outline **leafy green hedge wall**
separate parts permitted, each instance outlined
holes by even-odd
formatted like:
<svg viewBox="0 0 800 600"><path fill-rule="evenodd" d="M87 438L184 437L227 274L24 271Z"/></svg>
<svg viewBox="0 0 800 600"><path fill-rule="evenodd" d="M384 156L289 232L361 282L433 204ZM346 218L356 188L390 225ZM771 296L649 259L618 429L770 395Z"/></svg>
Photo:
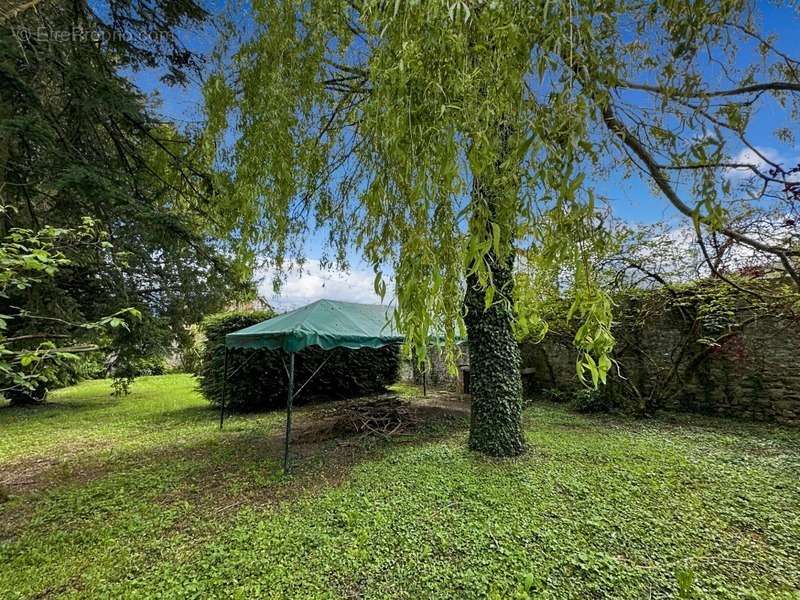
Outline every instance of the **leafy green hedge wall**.
<svg viewBox="0 0 800 600"><path fill-rule="evenodd" d="M296 386L301 385L331 353L330 359L294 402L301 404L315 397L338 398L351 397L380 391L397 380L399 365L399 348L395 346L358 350L338 349L326 351L314 346L296 354L295 375ZM228 406L245 411L285 407L287 378L281 359L281 351L234 349L229 352L229 372L233 372L256 353L228 382L226 402ZM224 335L270 318L275 314L264 311L252 312L229 312L212 315L203 320L202 329L206 339L199 371L201 392L210 402L218 406L221 399L224 367Z"/></svg>

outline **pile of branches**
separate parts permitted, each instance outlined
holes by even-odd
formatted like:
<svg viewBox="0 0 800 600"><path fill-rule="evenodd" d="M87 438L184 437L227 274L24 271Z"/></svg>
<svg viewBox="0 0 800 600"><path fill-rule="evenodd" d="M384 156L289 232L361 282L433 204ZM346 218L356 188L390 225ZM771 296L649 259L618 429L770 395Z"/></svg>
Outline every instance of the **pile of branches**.
<svg viewBox="0 0 800 600"><path fill-rule="evenodd" d="M361 399L345 403L340 403L336 406L323 412L306 427L297 431L297 440L303 442L313 442L339 437L357 435L361 437L381 437L385 439L412 431L420 424L420 417L415 409L395 396L388 395L368 400Z"/></svg>
<svg viewBox="0 0 800 600"><path fill-rule="evenodd" d="M388 437L405 431L417 425L419 421L418 417L408 404L393 396L389 396L369 401L351 404L338 410L341 425L350 425L346 428L360 434Z"/></svg>

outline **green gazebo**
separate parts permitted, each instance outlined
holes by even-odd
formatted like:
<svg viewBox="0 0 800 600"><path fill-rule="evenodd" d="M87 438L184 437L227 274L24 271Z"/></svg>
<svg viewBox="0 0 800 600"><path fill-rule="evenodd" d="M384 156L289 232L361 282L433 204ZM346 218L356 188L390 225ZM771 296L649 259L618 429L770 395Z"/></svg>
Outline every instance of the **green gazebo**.
<svg viewBox="0 0 800 600"><path fill-rule="evenodd" d="M403 337L396 331L392 308L382 305L371 305L323 299L235 332L227 334L225 338L225 384L228 380L228 349L236 348L281 350L289 359L283 363L288 379L286 430L284 456L284 471L288 472L293 400L328 361L327 357L300 387L294 392L294 376L295 354L307 347L315 345L327 350L341 347L350 349L375 348L403 341ZM224 423L225 400L225 388L224 384L220 413L220 429Z"/></svg>

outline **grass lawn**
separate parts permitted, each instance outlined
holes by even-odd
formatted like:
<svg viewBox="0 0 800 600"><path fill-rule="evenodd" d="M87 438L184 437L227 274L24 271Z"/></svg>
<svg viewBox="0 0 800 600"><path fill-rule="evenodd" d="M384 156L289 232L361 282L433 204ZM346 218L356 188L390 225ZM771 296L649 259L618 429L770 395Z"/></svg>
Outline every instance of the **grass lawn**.
<svg viewBox="0 0 800 600"><path fill-rule="evenodd" d="M33 597L440 598L800 598L800 431L717 419L677 416L647 421L579 416L557 406L537 404L525 411L529 454L516 460L492 461L465 450L468 419L464 412L438 417L414 436L386 442L334 439L297 444L298 462L292 477L279 475L283 414L232 416L223 432L189 376L175 375L138 379L127 398L111 399L109 381L94 381L54 393L49 405L33 409L0 408L0 482L10 496L0 503L0 598ZM304 425L330 408L317 405L297 411L300 440Z"/></svg>

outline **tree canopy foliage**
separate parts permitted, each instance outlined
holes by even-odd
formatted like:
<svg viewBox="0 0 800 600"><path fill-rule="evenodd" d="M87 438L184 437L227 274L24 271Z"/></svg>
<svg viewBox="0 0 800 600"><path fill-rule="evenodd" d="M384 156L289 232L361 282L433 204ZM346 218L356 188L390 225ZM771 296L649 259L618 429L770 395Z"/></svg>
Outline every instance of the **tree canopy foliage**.
<svg viewBox="0 0 800 600"><path fill-rule="evenodd" d="M591 268L610 241L598 217L598 200L592 183L609 170L639 170L669 203L690 220L708 256L705 236L721 236L766 256L797 285L797 227L784 228L786 210L796 210L795 169L769 160L748 139L748 127L756 104L769 101L786 106L790 118L796 116L800 86L795 61L758 33L756 8L746 0L641 2L628 0L536 2L325 0L309 3L292 0L255 0L252 24L231 27L217 55L218 69L205 86L209 136L216 139L215 155L241 206L249 207L260 227L256 234L279 270L303 262L305 233L317 228L328 233L329 260L342 266L352 244L374 265L376 292L385 292L384 272L395 274L398 325L421 358L431 334L442 335L449 350L466 324L474 385L470 447L509 456L521 452L519 354L509 340L512 319L517 331L546 330L540 307L567 273L574 299L570 314L582 321L575 337L578 375L596 387L610 369L612 303ZM732 160L743 144L761 161L750 169L764 185L744 198L722 174L743 167ZM743 51L750 42L758 44L759 61ZM789 140L792 132L782 127L775 136ZM525 284L516 287L513 269Z"/></svg>
<svg viewBox="0 0 800 600"><path fill-rule="evenodd" d="M164 349L187 335L186 325L200 321L204 313L217 309L231 296L247 292L251 264L234 232L238 216L227 211L208 174L211 166L203 160L195 131L179 131L175 125L159 118L155 105L136 88L127 75L145 67L162 73L164 84L181 84L197 74L204 58L180 43L179 31L204 25L209 14L193 0L152 3L138 0L110 0L98 3L43 1L5 12L0 20L0 239L5 250L25 236L35 242L52 229L74 233L90 219L97 243L57 244L59 262L41 278L22 287L8 286L0 302L15 352L36 347L44 340L73 336L75 324L93 322L131 307L143 316L115 329L105 341L115 358L114 374L125 378L137 357Z"/></svg>
<svg viewBox="0 0 800 600"><path fill-rule="evenodd" d="M576 341L593 376L602 378L608 363L610 304L589 270L590 257L607 243L596 221L597 199L590 183L613 168L637 172L694 225L701 241L724 239L753 251L797 282L798 237L795 167L769 160L749 140L749 127L759 105L784 107L787 123L775 132L776 139L791 139L800 90L797 62L759 32L759 16L753 3L737 0L719 2L631 2L627 0L544 2L383 2L261 0L254 3L252 27L238 29L218 56L220 68L206 87L210 131L220 139L232 129L234 143L220 143L217 156L233 178L239 202L260 217L263 238L278 268L303 260L303 234L318 227L328 232L331 261L345 263L348 244L358 247L375 267L378 292L387 269L396 275L399 323L420 351L430 331L440 330L451 343L461 320L465 274L475 273L486 292L486 304L513 302L522 328L542 327L535 304L566 268L577 289L574 311L587 323ZM509 299L493 285L490 253L516 255L518 268L529 272L533 285ZM476 177L496 190L492 208L471 194ZM725 174L743 168L754 178L736 187ZM733 162L742 147L753 150L751 164Z"/></svg>

